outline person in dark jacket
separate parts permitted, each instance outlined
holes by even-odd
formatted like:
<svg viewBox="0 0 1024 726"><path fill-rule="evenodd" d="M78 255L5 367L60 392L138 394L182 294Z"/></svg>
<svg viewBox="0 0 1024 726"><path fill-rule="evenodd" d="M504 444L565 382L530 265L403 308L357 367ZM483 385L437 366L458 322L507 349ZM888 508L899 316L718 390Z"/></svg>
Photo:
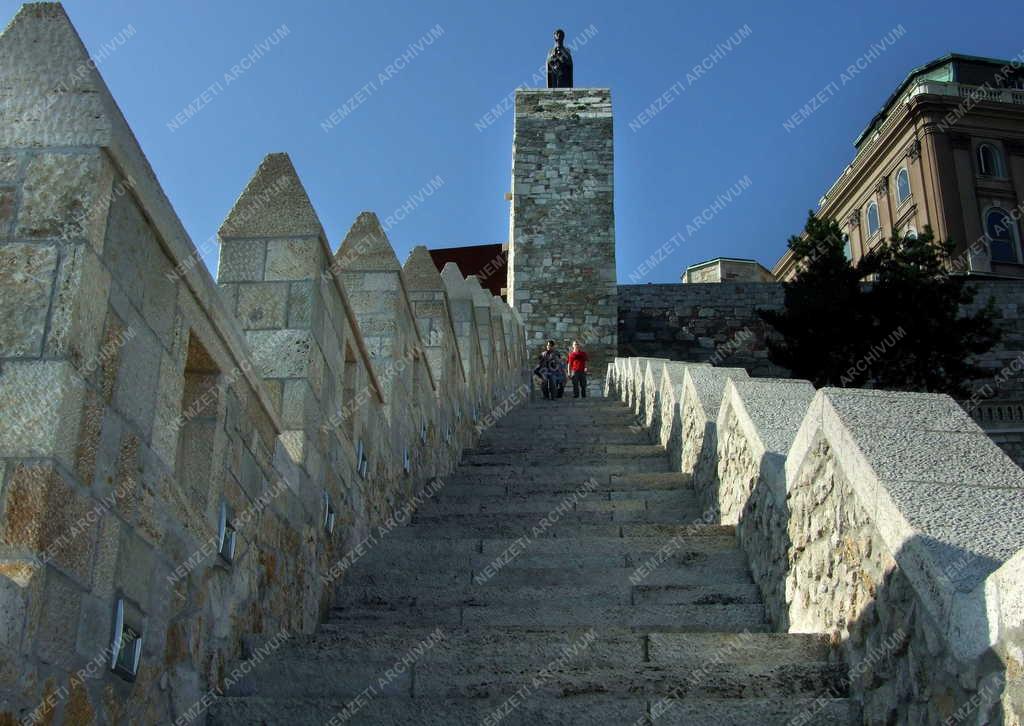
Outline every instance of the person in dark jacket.
<svg viewBox="0 0 1024 726"><path fill-rule="evenodd" d="M555 342L548 339L545 349L540 355L537 368L533 372L543 381L541 386L544 399L553 400L563 395L566 378L564 367L561 356L555 347Z"/></svg>

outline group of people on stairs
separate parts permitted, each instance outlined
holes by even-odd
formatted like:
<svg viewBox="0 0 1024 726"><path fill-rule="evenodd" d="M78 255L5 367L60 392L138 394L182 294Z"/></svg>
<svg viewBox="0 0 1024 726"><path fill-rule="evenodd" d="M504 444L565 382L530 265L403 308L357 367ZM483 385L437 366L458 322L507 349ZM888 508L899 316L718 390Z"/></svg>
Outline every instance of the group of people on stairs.
<svg viewBox="0 0 1024 726"><path fill-rule="evenodd" d="M573 398L585 398L587 394L588 355L581 347L578 341L572 341L572 349L564 362L557 348L554 340L548 340L539 358L537 366L532 373L540 380L544 400L554 400L563 397L567 379L572 381Z"/></svg>

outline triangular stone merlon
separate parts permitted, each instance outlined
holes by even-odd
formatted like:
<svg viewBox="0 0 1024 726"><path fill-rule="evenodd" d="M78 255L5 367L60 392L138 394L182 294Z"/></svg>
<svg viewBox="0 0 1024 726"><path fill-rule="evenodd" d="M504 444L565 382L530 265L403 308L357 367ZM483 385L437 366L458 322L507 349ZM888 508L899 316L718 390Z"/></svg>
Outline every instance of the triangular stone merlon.
<svg viewBox="0 0 1024 726"><path fill-rule="evenodd" d="M103 150L116 178L124 182L120 196L129 196L144 213L162 253L170 260L175 276L200 304L205 315L276 427L281 423L257 372L249 365L250 355L245 339L233 315L229 313L209 272L200 261L200 255L166 195L133 132L60 3L37 3L24 5L0 36L0 94L5 100L0 106L0 148L32 150L35 154L51 149L60 154L76 153L92 148Z"/></svg>

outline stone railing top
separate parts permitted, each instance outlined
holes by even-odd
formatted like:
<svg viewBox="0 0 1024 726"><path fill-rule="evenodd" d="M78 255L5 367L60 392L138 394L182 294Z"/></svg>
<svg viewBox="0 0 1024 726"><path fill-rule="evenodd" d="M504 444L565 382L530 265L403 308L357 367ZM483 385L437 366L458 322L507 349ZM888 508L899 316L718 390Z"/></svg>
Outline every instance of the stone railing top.
<svg viewBox="0 0 1024 726"><path fill-rule="evenodd" d="M677 400L681 400L686 370L690 367L710 367L709 363L695 363L668 361L662 366L660 379L656 384L660 391L671 392Z"/></svg>
<svg viewBox="0 0 1024 726"><path fill-rule="evenodd" d="M871 517L883 541L961 657L975 657L994 642L1008 573L1021 571L1024 542L1024 474L948 395L826 388L818 391L792 446L786 466L788 487L793 486L805 458L819 440L826 439L861 505ZM1019 598L1012 605L1019 621L1023 601Z"/></svg>
<svg viewBox="0 0 1024 726"><path fill-rule="evenodd" d="M816 391L809 381L802 380L761 378L747 380L731 379L726 382L722 405L719 414L719 428L727 404L735 412L750 442L754 445L756 454L777 456L781 459L786 458ZM784 471L780 460L779 473Z"/></svg>
<svg viewBox="0 0 1024 726"><path fill-rule="evenodd" d="M233 361L250 384L277 432L284 429L254 366L248 365L251 356L238 322L228 311L205 264L194 264L201 257L160 184L136 138L60 3L25 4L0 36L0 92L5 100L0 106L0 147L41 149L57 147L66 150L102 147L127 181L131 191L147 215L164 250L187 287L198 300Z"/></svg>
<svg viewBox="0 0 1024 726"><path fill-rule="evenodd" d="M726 384L731 379L744 380L750 377L744 368L718 368L710 366L688 366L684 373L684 389L690 389L699 405L706 421L716 421L725 390Z"/></svg>

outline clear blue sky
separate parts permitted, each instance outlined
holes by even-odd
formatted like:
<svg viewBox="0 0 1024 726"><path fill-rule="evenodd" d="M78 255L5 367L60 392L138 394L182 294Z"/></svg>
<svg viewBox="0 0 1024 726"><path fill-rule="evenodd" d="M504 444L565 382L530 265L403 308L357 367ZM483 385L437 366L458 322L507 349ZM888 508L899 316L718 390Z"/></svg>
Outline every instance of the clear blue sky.
<svg viewBox="0 0 1024 726"><path fill-rule="evenodd" d="M543 63L555 27L564 27L570 40L592 24L598 33L575 52L575 85L611 87L615 114L617 255L620 281L736 181L748 175L751 186L642 280L673 283L687 264L720 255L756 258L769 267L784 250L786 237L801 229L806 213L852 157L852 140L911 68L950 51L1007 58L1024 51L1018 16L1003 2L979 0L967 6L947 0L764 3L751 1L718 3L519 0L515 2L310 0L225 2L181 0L68 0L67 11L93 54L129 25L136 31L99 66L170 198L197 246L215 231L265 152L289 152L335 248L360 210L371 209L384 218L437 176L444 183L389 233L401 261L415 244L441 247L506 240L513 114L507 112L482 132L475 124ZM783 122L888 34L901 23L906 32L793 131L783 129ZM173 133L167 123L202 92L284 24L289 33ZM691 84L685 73L746 24L752 33ZM377 76L411 45L439 24L442 34L385 83ZM637 132L629 121L680 80L686 89ZM320 123L371 81L378 85L328 133ZM12 17L20 3L0 0L0 16Z"/></svg>

